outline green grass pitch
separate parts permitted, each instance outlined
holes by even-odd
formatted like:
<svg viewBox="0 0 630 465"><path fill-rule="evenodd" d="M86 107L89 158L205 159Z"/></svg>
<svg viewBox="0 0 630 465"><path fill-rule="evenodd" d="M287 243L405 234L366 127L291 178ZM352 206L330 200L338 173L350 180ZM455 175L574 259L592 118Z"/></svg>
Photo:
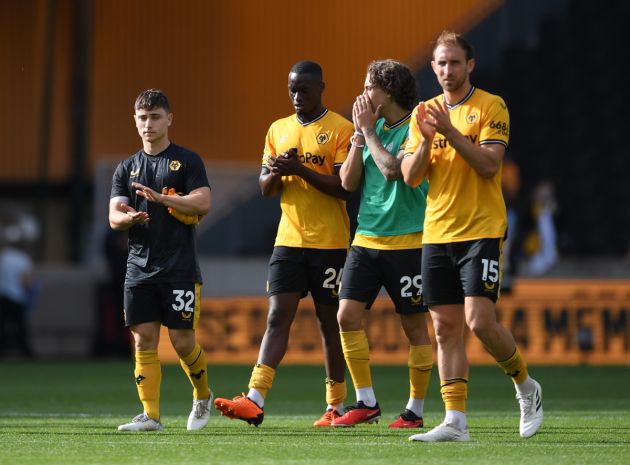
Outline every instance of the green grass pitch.
<svg viewBox="0 0 630 465"><path fill-rule="evenodd" d="M0 363L0 464L14 465L93 464L388 464L454 464L630 464L630 367L532 367L531 372L543 385L545 422L540 432L528 441L518 436L518 408L511 383L497 367L471 367L468 413L471 441L466 443L421 444L406 440L415 431L387 429L387 425L403 409L408 393L407 370L402 366L373 366L374 385L383 413L380 423L339 430L313 428L311 424L323 411L323 368L315 366L281 366L267 400L265 422L257 429L238 420L231 421L213 412L209 425L201 431L187 432L185 426L191 403L191 387L178 365L164 365L161 406L164 431L157 433L120 433L115 428L141 411L133 382L131 361ZM215 365L209 368L211 386L217 396L230 397L246 389L251 367ZM435 369L425 409L425 424L430 428L442 421L443 411ZM349 403L355 400L349 381Z"/></svg>

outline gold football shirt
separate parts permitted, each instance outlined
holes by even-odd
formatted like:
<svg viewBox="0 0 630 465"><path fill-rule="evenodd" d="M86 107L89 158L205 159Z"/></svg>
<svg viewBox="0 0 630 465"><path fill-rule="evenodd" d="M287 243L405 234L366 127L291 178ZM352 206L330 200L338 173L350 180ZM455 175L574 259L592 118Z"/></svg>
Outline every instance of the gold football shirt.
<svg viewBox="0 0 630 465"><path fill-rule="evenodd" d="M282 213L275 242L276 246L328 249L344 249L349 247L349 223L345 201L331 196L320 191L298 176L283 176L280 202ZM276 121L271 125L267 133L262 164L266 164L267 157L271 155L275 156L296 147L299 158L306 167L318 173L328 175L335 174L335 165L340 166L347 158L353 126L349 121L336 113L326 109L315 120L302 124L295 114Z"/></svg>
<svg viewBox="0 0 630 465"><path fill-rule="evenodd" d="M488 238L503 238L507 229L506 210L501 188L501 169L490 179L483 178L456 151L441 134L436 133L431 150L427 177L429 182L423 240L424 244L459 242ZM457 104L448 105L452 125L472 142L479 145L492 144L501 144L507 147L509 136L509 115L507 107L502 98L472 86L469 93ZM417 107L411 119L409 140L404 152L413 154L422 139L416 120ZM442 103L444 98L443 94L435 98Z"/></svg>

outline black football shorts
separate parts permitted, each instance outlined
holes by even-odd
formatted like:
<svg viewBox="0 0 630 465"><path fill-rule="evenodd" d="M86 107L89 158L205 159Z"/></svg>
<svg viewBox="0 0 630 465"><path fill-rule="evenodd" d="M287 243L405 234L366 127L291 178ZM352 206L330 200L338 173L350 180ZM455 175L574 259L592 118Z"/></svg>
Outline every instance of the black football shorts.
<svg viewBox="0 0 630 465"><path fill-rule="evenodd" d="M154 321L159 321L170 329L196 329L198 324L200 309L200 296L201 284L192 282L164 283L165 282L153 283L125 284L124 295L124 309L125 325L128 327L136 324Z"/></svg>
<svg viewBox="0 0 630 465"><path fill-rule="evenodd" d="M316 249L276 246L269 261L267 287L267 292L269 296L286 293L299 292L303 298L310 292L314 302L326 305L337 305L339 288L343 271L343 266L347 252L347 249Z"/></svg>
<svg viewBox="0 0 630 465"><path fill-rule="evenodd" d="M422 266L423 273L425 302L430 306L436 305L463 304L465 296L484 296L496 302L499 296L501 280L501 253L503 240L498 238L466 241L443 244L424 244Z"/></svg>
<svg viewBox="0 0 630 465"><path fill-rule="evenodd" d="M367 248L359 246L352 246L345 264L340 294L340 299L348 299L366 303L369 309L383 286L395 305L396 312L402 314L409 314L429 311L423 301L423 285L421 271L422 248L395 250L382 250Z"/></svg>

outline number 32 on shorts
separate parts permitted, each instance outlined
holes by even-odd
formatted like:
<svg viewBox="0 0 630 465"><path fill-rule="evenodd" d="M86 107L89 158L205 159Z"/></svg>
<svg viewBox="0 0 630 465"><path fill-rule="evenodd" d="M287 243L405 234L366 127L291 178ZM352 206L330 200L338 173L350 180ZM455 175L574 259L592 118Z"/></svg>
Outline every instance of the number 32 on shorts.
<svg viewBox="0 0 630 465"><path fill-rule="evenodd" d="M194 312L195 304L195 293L190 290L181 290L175 289L171 292L173 292L175 301L172 305L172 309L177 312Z"/></svg>

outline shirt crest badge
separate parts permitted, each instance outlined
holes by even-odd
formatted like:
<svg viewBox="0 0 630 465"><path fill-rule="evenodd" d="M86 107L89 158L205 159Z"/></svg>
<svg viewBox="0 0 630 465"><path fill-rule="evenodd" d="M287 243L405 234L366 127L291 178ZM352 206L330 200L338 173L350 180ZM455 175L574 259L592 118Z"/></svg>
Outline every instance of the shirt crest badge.
<svg viewBox="0 0 630 465"><path fill-rule="evenodd" d="M324 133L319 133L321 134L318 134L316 139L318 144L322 145L328 142L329 138L328 134Z"/></svg>

